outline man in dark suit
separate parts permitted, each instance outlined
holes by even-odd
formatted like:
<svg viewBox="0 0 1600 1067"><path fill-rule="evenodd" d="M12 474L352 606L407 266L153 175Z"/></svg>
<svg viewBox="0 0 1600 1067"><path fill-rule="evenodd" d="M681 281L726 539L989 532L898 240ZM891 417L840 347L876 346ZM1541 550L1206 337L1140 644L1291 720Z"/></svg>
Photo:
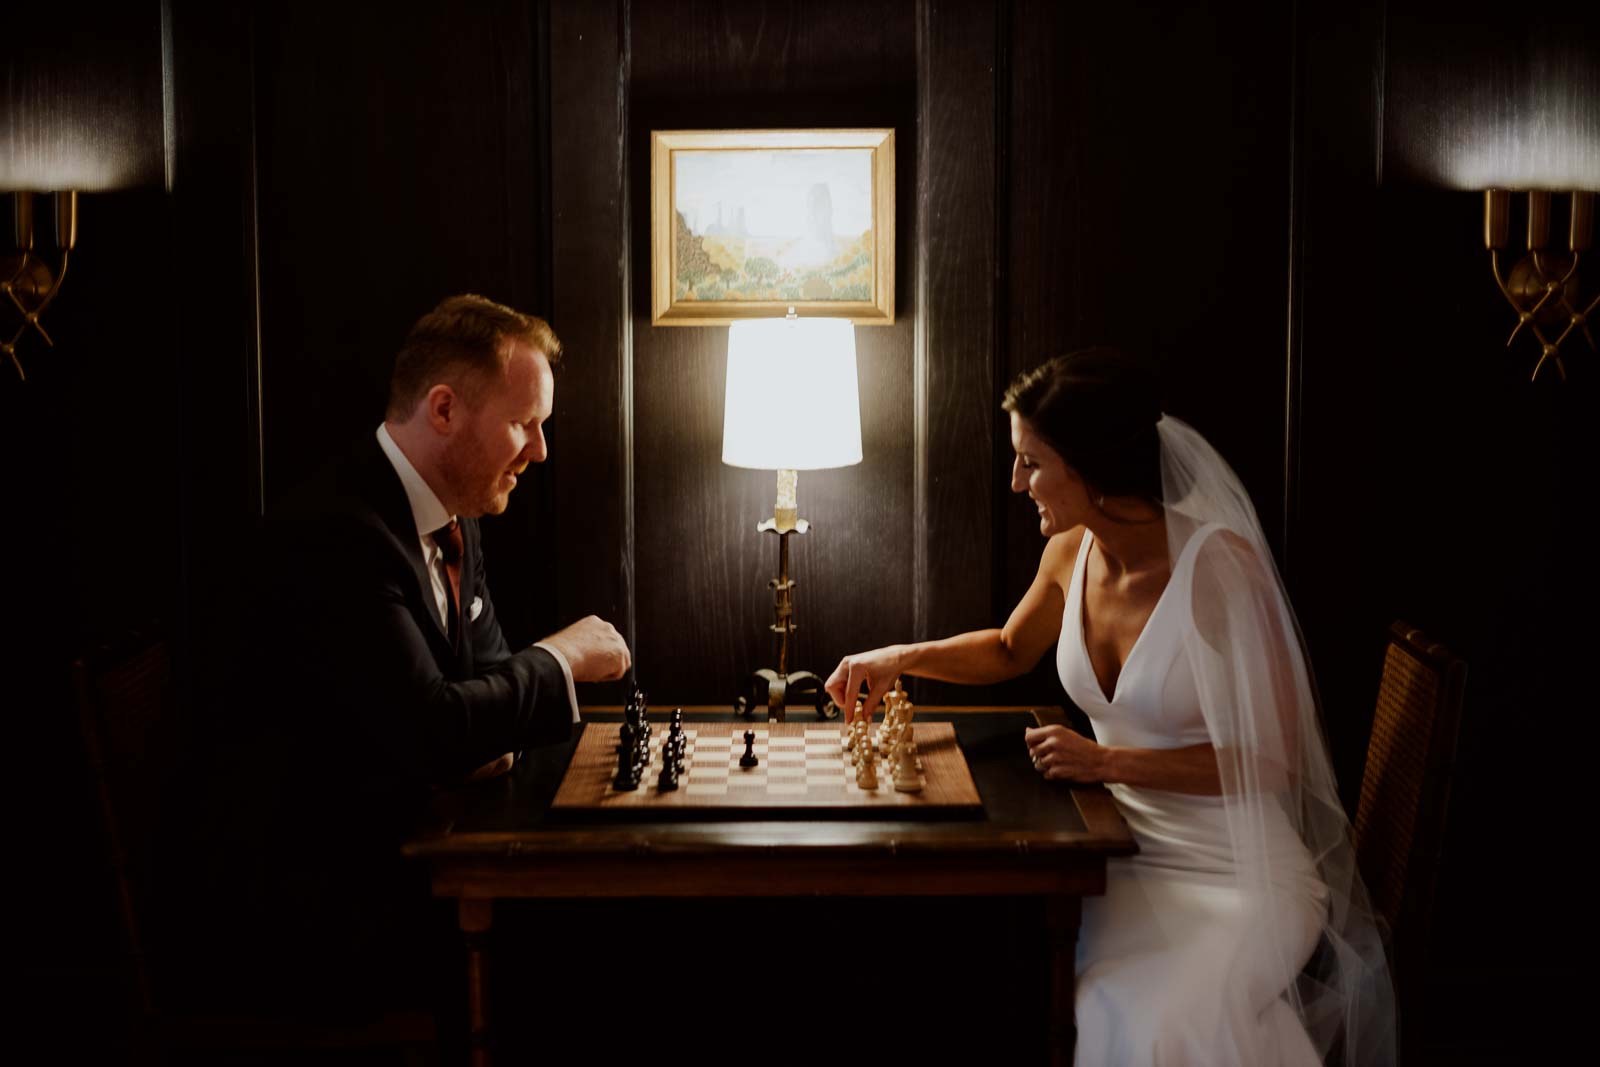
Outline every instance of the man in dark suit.
<svg viewBox="0 0 1600 1067"><path fill-rule="evenodd" d="M485 574L477 519L502 512L524 468L547 458L542 426L551 413L561 344L546 323L473 295L450 297L416 323L396 357L385 420L358 449L317 476L272 517L270 543L263 680L272 694L264 713L274 724L279 842L289 863L268 880L262 912L292 918L293 938L320 957L303 969L332 978L341 971L320 956L353 933L364 972L375 959L407 951L405 930L417 928L420 872L403 867L398 851L431 788L493 777L510 770L524 747L566 740L579 717L574 682L617 680L631 665L628 648L611 624L591 615L526 648L511 650L498 624ZM333 991L357 984L333 978Z"/></svg>

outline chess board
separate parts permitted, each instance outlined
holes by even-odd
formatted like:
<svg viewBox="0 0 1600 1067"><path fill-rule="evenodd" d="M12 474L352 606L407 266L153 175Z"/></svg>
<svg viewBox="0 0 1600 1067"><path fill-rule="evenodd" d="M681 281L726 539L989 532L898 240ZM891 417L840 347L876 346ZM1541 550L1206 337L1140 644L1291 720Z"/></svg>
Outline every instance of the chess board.
<svg viewBox="0 0 1600 1067"><path fill-rule="evenodd" d="M951 723L916 723L912 725L921 763L922 790L913 794L894 789L892 768L881 754L877 756L878 789L865 791L857 786L849 755L842 749L842 728L839 724L737 723L685 723L686 747L683 772L676 790L661 792L657 786L667 725L652 721L651 762L636 791L613 791L620 723L587 723L552 806L556 809L581 810L646 809L882 809L888 810L981 808L982 803ZM754 768L740 768L746 730L755 732L754 752L760 763Z"/></svg>

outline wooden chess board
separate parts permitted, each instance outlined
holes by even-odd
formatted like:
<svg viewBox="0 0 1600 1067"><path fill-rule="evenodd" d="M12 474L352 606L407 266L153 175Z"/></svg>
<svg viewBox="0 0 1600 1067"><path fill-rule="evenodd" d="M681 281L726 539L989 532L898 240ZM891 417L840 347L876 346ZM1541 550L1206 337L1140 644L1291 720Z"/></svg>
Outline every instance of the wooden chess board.
<svg viewBox="0 0 1600 1067"><path fill-rule="evenodd" d="M591 722L586 724L552 807L571 810L661 809L746 809L772 811L788 809L946 809L981 808L982 803L951 723L912 723L924 787L917 793L898 792L894 787L892 766L879 754L877 790L858 788L849 755L842 750L842 728L839 724L737 723L685 723L686 747L683 772L677 790L662 792L657 788L667 724L652 721L651 762L636 791L613 791L620 724ZM755 732L754 752L760 763L754 768L740 768L746 730Z"/></svg>

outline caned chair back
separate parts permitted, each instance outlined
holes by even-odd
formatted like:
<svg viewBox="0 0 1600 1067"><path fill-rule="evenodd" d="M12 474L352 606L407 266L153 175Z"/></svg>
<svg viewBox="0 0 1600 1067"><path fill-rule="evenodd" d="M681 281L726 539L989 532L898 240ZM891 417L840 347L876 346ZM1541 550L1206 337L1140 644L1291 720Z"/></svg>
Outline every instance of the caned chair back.
<svg viewBox="0 0 1600 1067"><path fill-rule="evenodd" d="M1354 829L1358 861L1374 904L1398 939L1415 943L1425 937L1438 871L1456 747L1466 664L1404 622L1391 624Z"/></svg>
<svg viewBox="0 0 1600 1067"><path fill-rule="evenodd" d="M1419 1062L1429 1024L1425 1008L1428 942L1444 837L1465 677L1465 663L1404 622L1391 624L1353 834L1359 865L1375 908L1386 921L1390 932L1389 960L1398 998L1402 1062Z"/></svg>

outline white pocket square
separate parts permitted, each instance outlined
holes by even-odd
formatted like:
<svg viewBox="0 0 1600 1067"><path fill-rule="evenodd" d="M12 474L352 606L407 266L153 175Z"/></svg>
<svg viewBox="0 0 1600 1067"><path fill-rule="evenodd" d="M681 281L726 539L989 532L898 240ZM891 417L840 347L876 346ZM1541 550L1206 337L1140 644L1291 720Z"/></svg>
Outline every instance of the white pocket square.
<svg viewBox="0 0 1600 1067"><path fill-rule="evenodd" d="M470 604L469 613L469 621L476 621L483 609L483 601L481 596L475 596Z"/></svg>

